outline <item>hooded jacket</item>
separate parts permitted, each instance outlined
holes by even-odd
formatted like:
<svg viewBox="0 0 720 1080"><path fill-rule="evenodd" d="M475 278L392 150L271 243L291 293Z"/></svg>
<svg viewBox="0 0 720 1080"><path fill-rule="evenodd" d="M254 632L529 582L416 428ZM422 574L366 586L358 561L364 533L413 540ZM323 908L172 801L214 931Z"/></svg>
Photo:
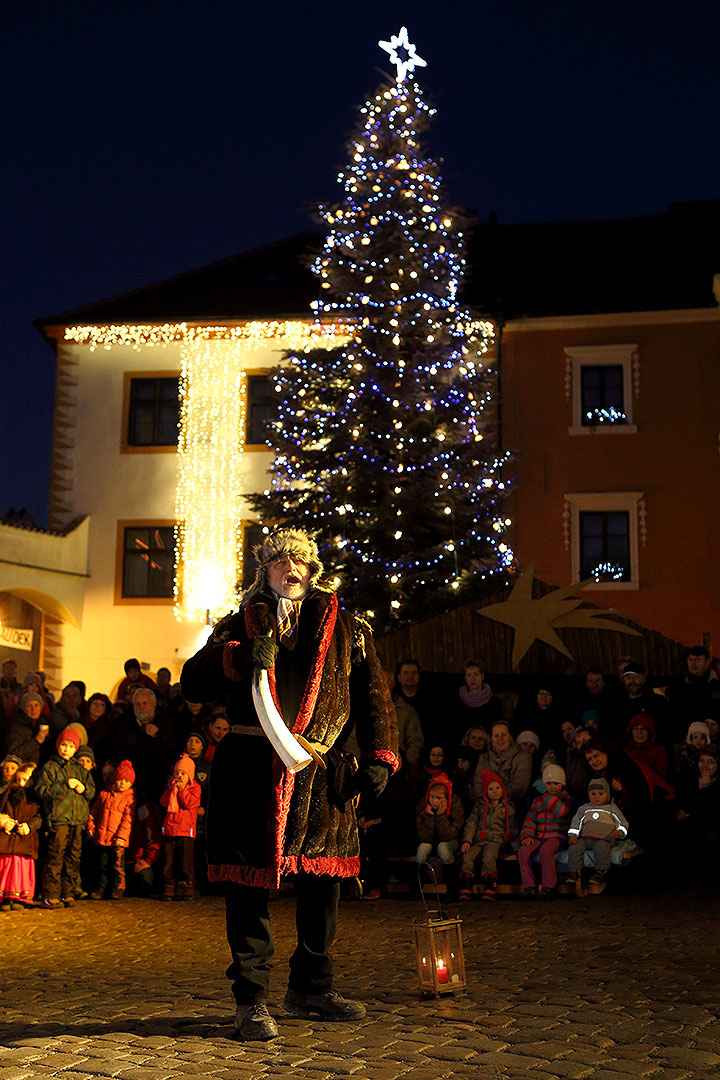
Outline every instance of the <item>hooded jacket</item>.
<svg viewBox="0 0 720 1080"><path fill-rule="evenodd" d="M418 808L416 819L418 839L420 843L431 843L450 842L457 839L464 820L464 814L461 801L453 792L452 783L445 773L441 773L429 783L423 803ZM444 813L434 813L429 806L430 791L437 784L443 785L447 793L447 806Z"/></svg>
<svg viewBox="0 0 720 1080"><path fill-rule="evenodd" d="M625 753L639 764L648 766L653 772L661 777L667 778L669 766L667 750L656 742L657 737L655 720L648 712L632 717L628 722L626 730L626 742ZM638 744L633 740L632 731L635 726L644 726L648 732L648 740L642 744Z"/></svg>
<svg viewBox="0 0 720 1080"><path fill-rule="evenodd" d="M487 769L483 769L480 774L482 795L476 801L472 811L467 820L462 837L463 843L477 844L487 842L502 843L511 840L515 833L515 814L513 806L509 803L506 790L501 777ZM493 804L488 797L488 785L493 782L498 782L503 790L499 803Z"/></svg>

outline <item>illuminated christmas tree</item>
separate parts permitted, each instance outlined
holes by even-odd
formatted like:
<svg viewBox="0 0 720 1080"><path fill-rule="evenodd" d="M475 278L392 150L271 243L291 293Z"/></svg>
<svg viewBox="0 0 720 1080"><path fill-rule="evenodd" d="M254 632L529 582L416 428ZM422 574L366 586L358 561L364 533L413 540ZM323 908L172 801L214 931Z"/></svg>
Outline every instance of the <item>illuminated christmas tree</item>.
<svg viewBox="0 0 720 1080"><path fill-rule="evenodd" d="M338 176L344 193L340 204L318 208L329 232L312 267L320 282L322 299L313 304L318 318L345 319L349 334L342 348L293 353L276 373L278 416L269 427L269 441L276 453L270 490L252 501L265 524L295 523L316 534L328 575L339 580L344 601L382 627L452 605L471 586L491 578L500 587L514 558L503 536L509 521L502 509L507 486L500 475L504 460L495 447L492 399L493 378L484 358L493 330L461 306L458 297L463 271L463 215L445 204L438 165L423 152L423 135L433 115L413 77L413 68L424 65L403 29L396 39L381 43L398 67L397 79L382 86L359 111L358 126L349 146L350 162Z"/></svg>

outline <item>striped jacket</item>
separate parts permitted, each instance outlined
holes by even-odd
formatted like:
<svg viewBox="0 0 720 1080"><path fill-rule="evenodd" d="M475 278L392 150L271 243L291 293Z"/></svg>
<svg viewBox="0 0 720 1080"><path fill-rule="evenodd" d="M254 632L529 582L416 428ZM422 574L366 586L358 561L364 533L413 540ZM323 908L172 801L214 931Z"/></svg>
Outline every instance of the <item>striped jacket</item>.
<svg viewBox="0 0 720 1080"><path fill-rule="evenodd" d="M542 840L553 836L566 837L572 802L572 797L564 790L555 796L547 792L537 797L532 803L527 814L520 833L520 842L528 838Z"/></svg>

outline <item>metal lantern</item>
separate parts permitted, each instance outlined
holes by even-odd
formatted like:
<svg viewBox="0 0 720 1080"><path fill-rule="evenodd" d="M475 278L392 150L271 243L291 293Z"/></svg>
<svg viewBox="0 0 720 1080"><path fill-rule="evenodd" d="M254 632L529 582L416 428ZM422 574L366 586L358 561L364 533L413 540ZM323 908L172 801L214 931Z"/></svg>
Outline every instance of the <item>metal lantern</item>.
<svg viewBox="0 0 720 1080"><path fill-rule="evenodd" d="M427 920L414 920L413 924L420 991L424 993L432 993L437 998L441 994L457 991L466 988L466 981L461 929L461 920L443 917L442 912L438 918L430 914Z"/></svg>

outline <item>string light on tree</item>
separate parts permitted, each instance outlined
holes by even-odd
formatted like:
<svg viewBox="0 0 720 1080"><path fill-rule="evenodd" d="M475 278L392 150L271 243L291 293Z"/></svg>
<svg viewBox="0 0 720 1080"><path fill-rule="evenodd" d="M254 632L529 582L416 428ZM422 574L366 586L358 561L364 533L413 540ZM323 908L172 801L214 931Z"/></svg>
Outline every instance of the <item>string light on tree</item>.
<svg viewBox="0 0 720 1080"><path fill-rule="evenodd" d="M464 268L465 216L446 203L438 164L424 153L423 136L434 114L414 80L413 69L426 66L403 30L381 45L397 66L397 78L383 83L359 111L356 128L348 146L348 162L338 177L343 193L340 203L318 207L328 232L312 267L320 285L313 309L318 318L350 327L349 340L328 351L292 352L275 376L279 407L268 438L276 454L270 491L250 500L268 526L292 521L316 533L324 562L331 575L341 578L344 600L383 625L424 614L435 604L456 603L467 586L506 573L513 563L503 505L508 487L501 474L507 457L496 450L496 420L493 401L494 376L487 357L493 327L462 306L459 297Z"/></svg>

